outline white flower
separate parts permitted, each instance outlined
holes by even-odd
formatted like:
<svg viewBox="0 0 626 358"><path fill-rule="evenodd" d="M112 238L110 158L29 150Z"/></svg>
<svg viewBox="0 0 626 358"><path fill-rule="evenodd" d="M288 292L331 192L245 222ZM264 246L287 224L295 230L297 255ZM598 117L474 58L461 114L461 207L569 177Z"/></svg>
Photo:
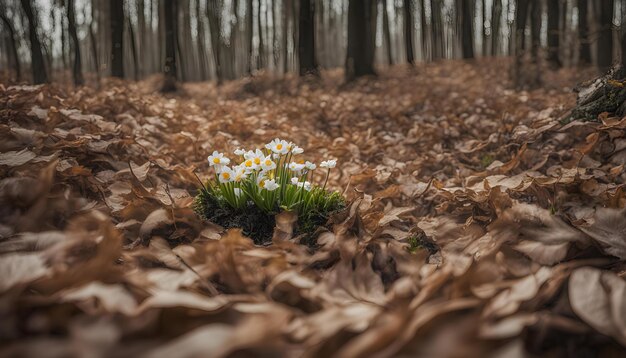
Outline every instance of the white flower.
<svg viewBox="0 0 626 358"><path fill-rule="evenodd" d="M288 154L290 145L287 141L276 138L265 146L268 149L277 154Z"/></svg>
<svg viewBox="0 0 626 358"><path fill-rule="evenodd" d="M295 163L297 162L291 162L289 165L289 169L297 173L301 172L305 167L305 164Z"/></svg>
<svg viewBox="0 0 626 358"><path fill-rule="evenodd" d="M301 182L298 177L292 177L291 179L291 183L299 188L303 188L307 191L310 191L312 187L310 182L308 181Z"/></svg>
<svg viewBox="0 0 626 358"><path fill-rule="evenodd" d="M235 177L235 173L231 168L227 166L224 166L220 168L220 172L218 174L218 178L220 183L226 183L231 182L233 181Z"/></svg>
<svg viewBox="0 0 626 358"><path fill-rule="evenodd" d="M269 191L273 191L277 189L280 185L276 183L276 181L272 179L267 179L269 180L265 180L262 182L263 184L262 188Z"/></svg>
<svg viewBox="0 0 626 358"><path fill-rule="evenodd" d="M207 158L211 166L218 165L218 166L223 165L227 165L230 163L230 159L226 157L224 157L224 154L216 151L215 151Z"/></svg>
<svg viewBox="0 0 626 358"><path fill-rule="evenodd" d="M245 150L244 150L240 148L239 148L234 151L234 153L235 155L242 156L245 154Z"/></svg>
<svg viewBox="0 0 626 358"><path fill-rule="evenodd" d="M233 181L238 182L239 182L247 177L248 173L248 172L244 166L242 165L238 165L240 166L235 167L233 171L234 176Z"/></svg>
<svg viewBox="0 0 626 358"><path fill-rule="evenodd" d="M305 168L308 170L315 170L317 166L313 163L309 161L306 161L305 164Z"/></svg>
<svg viewBox="0 0 626 358"><path fill-rule="evenodd" d="M276 168L276 163L272 160L270 156L266 156L261 162L261 167L264 171L268 171Z"/></svg>
<svg viewBox="0 0 626 358"><path fill-rule="evenodd" d="M236 197L240 197L242 195L243 191L239 188L234 188L234 193Z"/></svg>
<svg viewBox="0 0 626 358"><path fill-rule="evenodd" d="M323 168L329 168L327 169L334 168L336 165L337 162L334 158L333 160L323 161L321 162L320 167Z"/></svg>
<svg viewBox="0 0 626 358"><path fill-rule="evenodd" d="M258 149L255 150L257 151L249 151L244 154L244 158L246 159L243 164L244 164L247 170L253 170L257 169L261 166L261 162L265 159L263 152Z"/></svg>
<svg viewBox="0 0 626 358"><path fill-rule="evenodd" d="M293 149L292 147L291 152L294 154L302 154L304 152L303 148L300 147L296 145L293 145Z"/></svg>

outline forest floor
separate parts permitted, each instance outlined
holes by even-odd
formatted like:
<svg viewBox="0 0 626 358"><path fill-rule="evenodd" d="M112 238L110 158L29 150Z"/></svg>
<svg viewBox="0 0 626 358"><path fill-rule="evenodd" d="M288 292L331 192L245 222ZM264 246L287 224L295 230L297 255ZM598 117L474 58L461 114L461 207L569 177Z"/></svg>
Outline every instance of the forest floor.
<svg viewBox="0 0 626 358"><path fill-rule="evenodd" d="M186 84L179 95L158 95L156 78L137 83L107 80L100 89L56 86L0 86L0 356L335 356L516 357L528 352L553 356L623 356L626 351L626 214L625 207L626 119L602 115L598 122L560 121L575 102L574 85L594 74L574 69L545 74L543 88L531 91L510 90L507 59L489 59L473 63L447 62L381 71L380 77L344 86L340 71L328 71L319 83L260 77L227 83L219 89L208 83ZM319 230L315 249L299 244L299 238L278 238L270 245L258 246L235 230L224 232L218 226L199 220L190 207L200 179L210 175L206 158L211 152L258 147L276 137L296 142L312 160L339 159L329 182L332 188L343 191L350 201L349 209L333 218L329 230Z"/></svg>

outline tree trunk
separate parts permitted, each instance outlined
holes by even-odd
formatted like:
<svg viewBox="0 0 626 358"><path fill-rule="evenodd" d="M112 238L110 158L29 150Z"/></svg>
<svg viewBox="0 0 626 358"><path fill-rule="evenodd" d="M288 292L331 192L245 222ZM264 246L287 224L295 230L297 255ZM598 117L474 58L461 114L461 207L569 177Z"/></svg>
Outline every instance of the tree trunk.
<svg viewBox="0 0 626 358"><path fill-rule="evenodd" d="M460 0L461 8L461 22L462 54L464 59L474 59L473 30L473 23L474 15L473 17L474 4L474 0Z"/></svg>
<svg viewBox="0 0 626 358"><path fill-rule="evenodd" d="M283 8L284 14L283 12L282 31L282 39L283 61L283 74L288 72L288 33L290 19L290 15L291 11L290 10L293 5L291 0L283 0Z"/></svg>
<svg viewBox="0 0 626 358"><path fill-rule="evenodd" d="M383 31L384 39L386 44L386 48L387 62L389 66L393 65L392 46L390 31L389 24L389 19L387 7L387 0L382 0L383 14ZM404 0L407 1L409 0Z"/></svg>
<svg viewBox="0 0 626 358"><path fill-rule="evenodd" d="M488 55L488 39L486 23L487 15L486 5L486 1L482 0L481 5L482 16L481 17L482 45L482 56L485 57ZM492 27L493 29L493 25L492 23Z"/></svg>
<svg viewBox="0 0 626 358"><path fill-rule="evenodd" d="M40 84L48 82L48 78L43 55L41 44L37 35L37 21L32 8L31 0L21 0L21 4L24 12L26 15L28 20L31 55L31 64L33 79L34 84Z"/></svg>
<svg viewBox="0 0 626 358"><path fill-rule="evenodd" d="M375 75L375 71L373 65L373 58L371 54L373 36L372 31L372 17L373 13L372 9L375 4L375 0L349 0L348 11L348 39L347 54L345 66L345 75L348 82L358 77L366 75Z"/></svg>
<svg viewBox="0 0 626 358"><path fill-rule="evenodd" d="M404 24L404 28L405 42L407 62L412 65L415 65L415 61L413 43L413 11L412 0L403 0Z"/></svg>
<svg viewBox="0 0 626 358"><path fill-rule="evenodd" d="M535 88L541 85L541 63L539 53L540 47L541 21L541 0L531 0L531 62L533 65L531 70L532 78L530 85L531 87Z"/></svg>
<svg viewBox="0 0 626 358"><path fill-rule="evenodd" d="M579 42L580 40L579 51L579 63L584 65L588 65L592 63L590 43L588 36L589 36L588 13L588 0L578 0L577 4L579 17L578 18L579 22L578 26Z"/></svg>
<svg viewBox="0 0 626 358"><path fill-rule="evenodd" d="M516 13L515 24L515 62L513 66L513 79L516 87L521 87L521 68L523 64L525 45L525 31L528 12L528 0L516 0L516 4L515 9Z"/></svg>
<svg viewBox="0 0 626 358"><path fill-rule="evenodd" d="M204 23L203 18L201 14L200 7L200 0L196 0L195 7L195 14L197 21L198 32L196 42L197 40L198 56L198 62L200 75L200 79L203 81L207 80L206 67L205 38Z"/></svg>
<svg viewBox="0 0 626 358"><path fill-rule="evenodd" d="M491 43L492 41L491 52L492 56L496 56L499 54L500 46L500 28L501 24L502 4L501 0L494 0L492 9L491 24L492 31L491 36Z"/></svg>
<svg viewBox="0 0 626 358"><path fill-rule="evenodd" d="M597 64L598 68L601 72L605 72L609 70L612 64L613 42L612 32L613 32L612 26L614 2L613 0L602 0L596 4L598 11L598 19L599 31L597 43Z"/></svg>
<svg viewBox="0 0 626 358"><path fill-rule="evenodd" d="M420 26L421 30L422 50L423 58L425 62L428 60L427 54L428 52L428 43L427 26L425 8L425 0L420 0ZM432 51L432 45L431 48Z"/></svg>
<svg viewBox="0 0 626 358"><path fill-rule="evenodd" d="M89 24L89 29L88 27L89 32L91 48L91 53L94 60L95 71L98 85L100 81L100 68L98 55L96 38L95 33L93 29L93 23L95 20L96 11L95 8L94 0L92 0L91 5L91 20Z"/></svg>
<svg viewBox="0 0 626 358"><path fill-rule="evenodd" d="M258 68L260 69L265 67L265 43L263 33L262 25L262 21L261 0L257 0L257 34L259 39L258 56Z"/></svg>
<svg viewBox="0 0 626 358"><path fill-rule="evenodd" d="M431 8L431 57L434 61L443 58L444 53L443 48L443 34L442 19L441 4L441 0L430 0Z"/></svg>
<svg viewBox="0 0 626 358"><path fill-rule="evenodd" d="M128 16L127 21L127 23L129 32L129 36L131 48L131 53L133 62L134 72L134 78L136 82L139 78L139 68L138 57L134 32L130 18Z"/></svg>
<svg viewBox="0 0 626 358"><path fill-rule="evenodd" d="M73 78L75 86L80 86L84 84L84 81L82 73L82 66L81 61L80 46L77 34L76 28L75 13L74 0L67 0L68 31L72 42L70 43L72 44L71 48L73 51L74 56L73 65Z"/></svg>
<svg viewBox="0 0 626 358"><path fill-rule="evenodd" d="M140 61L139 72L136 76L136 78L140 78L144 75L147 64L145 60L149 57L149 53L146 44L146 32L147 32L145 15L144 11L145 7L145 0L137 0L137 30L136 45L136 49L137 53L142 54ZM151 28L148 30L151 31Z"/></svg>
<svg viewBox="0 0 626 358"><path fill-rule="evenodd" d="M252 75L253 51L253 5L252 0L247 0L246 7L246 15L247 23L246 27L247 39L247 48L248 52L247 67L247 71L248 75Z"/></svg>
<svg viewBox="0 0 626 358"><path fill-rule="evenodd" d="M0 18L3 22L7 30L9 39L11 54L13 58L13 62L14 70L16 74L16 82L21 82L21 71L16 42L15 32L11 21L6 17L5 13L0 13Z"/></svg>
<svg viewBox="0 0 626 358"><path fill-rule="evenodd" d="M559 68L562 66L559 56L559 0L547 0L547 7L548 19L547 23L548 29L547 28L548 42L548 49L547 60L549 65L554 69Z"/></svg>
<svg viewBox="0 0 626 358"><path fill-rule="evenodd" d="M165 19L164 17L165 29L165 61L163 70L164 76L164 82L161 91L164 92L171 92L176 90L176 80L177 76L176 59L176 39L175 28L176 24L175 17L177 14L175 2L177 0L164 0L165 12L164 10Z"/></svg>
<svg viewBox="0 0 626 358"><path fill-rule="evenodd" d="M314 3L310 0L300 0L299 19L299 39L298 43L299 55L299 72L300 76L312 75L319 76L319 72L315 52L315 14Z"/></svg>
<svg viewBox="0 0 626 358"><path fill-rule="evenodd" d="M110 17L111 39L111 74L113 77L124 78L123 52L123 47L124 17L124 0L110 0L110 9L111 13Z"/></svg>
<svg viewBox="0 0 626 358"><path fill-rule="evenodd" d="M215 68L218 85L221 84L224 78L223 71L221 64L221 33L220 29L222 28L221 17L222 1L211 0L207 0L207 12L209 23L210 36L214 62L215 62Z"/></svg>

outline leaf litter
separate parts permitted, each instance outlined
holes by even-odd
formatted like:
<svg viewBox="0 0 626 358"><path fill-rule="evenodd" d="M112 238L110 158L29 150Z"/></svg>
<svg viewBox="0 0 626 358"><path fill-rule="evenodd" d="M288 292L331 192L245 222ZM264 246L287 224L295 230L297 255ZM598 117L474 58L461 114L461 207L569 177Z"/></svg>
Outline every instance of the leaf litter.
<svg viewBox="0 0 626 358"><path fill-rule="evenodd" d="M625 218L626 119L603 114L597 122L560 122L575 100L570 90L579 75L567 69L555 74L547 87L529 92L511 91L499 77L508 64L492 59L473 64L456 62L424 65L409 73L397 67L375 79L340 87L341 74L330 70L318 84L263 78L228 83L219 89L207 84L186 84L184 96L164 97L153 92L153 82L131 83L107 79L101 89L81 88L74 91L54 86L0 86L0 265L1 355L6 356L322 356L475 356L540 354L549 356L624 355L626 347ZM258 146L278 136L299 143L316 161L333 156L342 164L330 176L329 186L345 193L351 204L314 233L315 245L304 244L302 235L294 235L294 217L279 217L271 245L257 246L238 229L226 229L198 218L191 208L200 178L208 172L206 157L211 149L229 152L237 148Z"/></svg>

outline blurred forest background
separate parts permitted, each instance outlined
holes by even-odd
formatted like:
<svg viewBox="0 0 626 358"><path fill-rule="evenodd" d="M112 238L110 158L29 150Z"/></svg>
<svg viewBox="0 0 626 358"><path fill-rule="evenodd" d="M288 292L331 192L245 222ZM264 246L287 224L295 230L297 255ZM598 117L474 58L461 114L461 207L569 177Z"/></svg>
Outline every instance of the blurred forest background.
<svg viewBox="0 0 626 358"><path fill-rule="evenodd" d="M626 8L623 1L557 0L215 0L4 0L0 4L3 31L0 39L2 78L10 82L30 81L31 75L34 83L73 81L77 85L94 82L108 76L137 80L156 74L165 73L164 91L173 90L177 81L231 80L263 72L275 75L290 73L318 74L319 69L346 67L346 79L375 73L376 66L487 56L515 56L511 73L517 86L537 86L541 81L541 68L596 65L600 71L607 70L620 55L620 27Z"/></svg>

